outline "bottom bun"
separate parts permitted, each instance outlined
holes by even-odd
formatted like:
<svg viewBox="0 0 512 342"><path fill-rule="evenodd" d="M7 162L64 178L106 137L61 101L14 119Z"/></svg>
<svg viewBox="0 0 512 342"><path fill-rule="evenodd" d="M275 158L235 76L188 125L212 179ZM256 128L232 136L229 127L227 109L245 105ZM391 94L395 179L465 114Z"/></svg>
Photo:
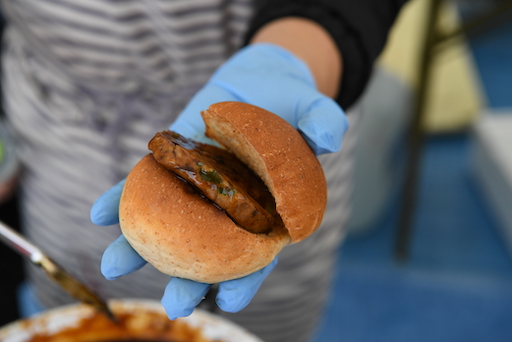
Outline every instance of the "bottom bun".
<svg viewBox="0 0 512 342"><path fill-rule="evenodd" d="M270 264L275 257L291 240L287 230L282 224L276 224L269 234L253 234L239 227L221 210L198 194L192 187L161 166L151 155L147 155L137 164L127 177L119 208L120 225L124 235L134 249L147 261L160 271L171 276L189 279L205 283L214 283L239 278L252 273Z"/></svg>

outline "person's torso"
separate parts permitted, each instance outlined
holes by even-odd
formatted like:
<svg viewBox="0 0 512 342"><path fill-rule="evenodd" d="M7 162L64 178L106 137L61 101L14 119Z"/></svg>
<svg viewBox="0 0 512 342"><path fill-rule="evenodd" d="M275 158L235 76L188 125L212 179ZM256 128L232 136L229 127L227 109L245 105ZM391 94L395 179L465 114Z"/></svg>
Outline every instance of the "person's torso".
<svg viewBox="0 0 512 342"><path fill-rule="evenodd" d="M164 88L183 87L205 83L205 75L209 75L230 55L240 46L251 12L251 0L125 0L121 1L103 0L3 0L3 11L8 23L18 31L25 41L26 45L38 60L44 61L46 67L79 83L106 90L133 91L139 88Z"/></svg>

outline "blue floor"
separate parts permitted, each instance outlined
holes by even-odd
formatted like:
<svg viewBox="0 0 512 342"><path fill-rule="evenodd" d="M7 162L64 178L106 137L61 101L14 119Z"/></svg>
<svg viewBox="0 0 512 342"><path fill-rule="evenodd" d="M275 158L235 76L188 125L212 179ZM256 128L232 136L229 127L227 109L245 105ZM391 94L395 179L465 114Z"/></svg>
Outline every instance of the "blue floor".
<svg viewBox="0 0 512 342"><path fill-rule="evenodd" d="M411 341L440 342L480 342L485 341L512 342L512 255L501 238L499 226L488 205L471 170L472 140L469 134L456 135L428 137L424 157L417 210L410 247L410 258L406 263L398 264L393 260L393 249L398 211L398 200L392 200L385 214L366 235L349 237L339 254L339 265L332 301L317 338L318 342L407 342ZM512 22L498 27L487 34L471 40L471 46L488 102L491 108L512 107Z"/></svg>

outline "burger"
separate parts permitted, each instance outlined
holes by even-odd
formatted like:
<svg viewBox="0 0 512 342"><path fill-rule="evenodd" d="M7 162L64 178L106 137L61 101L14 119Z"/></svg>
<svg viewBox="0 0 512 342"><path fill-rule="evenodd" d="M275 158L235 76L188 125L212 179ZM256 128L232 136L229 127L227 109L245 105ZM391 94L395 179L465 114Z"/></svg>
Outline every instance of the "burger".
<svg viewBox="0 0 512 342"><path fill-rule="evenodd" d="M313 233L321 224L327 201L326 180L321 166L314 153L298 131L282 118L264 109L242 102L220 102L212 105L201 113L206 127L205 135L216 143L210 145L191 140L171 131L158 132L149 143L149 152L128 174L120 202L119 213L121 229L131 246L147 261L163 273L204 283L215 283L242 277L267 266L285 246L302 241Z"/></svg>

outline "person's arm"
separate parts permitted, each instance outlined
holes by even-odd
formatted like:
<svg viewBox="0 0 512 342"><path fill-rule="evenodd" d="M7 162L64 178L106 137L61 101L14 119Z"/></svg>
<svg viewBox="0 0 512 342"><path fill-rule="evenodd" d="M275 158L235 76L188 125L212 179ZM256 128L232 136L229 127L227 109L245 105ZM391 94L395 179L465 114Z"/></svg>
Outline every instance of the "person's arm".
<svg viewBox="0 0 512 342"><path fill-rule="evenodd" d="M339 80L338 93L334 100L345 110L355 103L364 90L370 77L375 60L384 48L388 34L402 7L408 0L361 0L357 1L349 0L255 0L258 7L246 34L245 43L247 44L254 40L254 37L267 30L267 27L287 18L302 18L310 20L323 28L328 34L342 55L343 71Z"/></svg>
<svg viewBox="0 0 512 342"><path fill-rule="evenodd" d="M286 49L305 62L311 71L315 79L319 91L332 98L337 97L342 71L342 58L335 42L330 35L322 26L315 22L308 19L296 17L289 17L276 20L269 23L260 29L251 39L251 43L270 43L278 45Z"/></svg>

